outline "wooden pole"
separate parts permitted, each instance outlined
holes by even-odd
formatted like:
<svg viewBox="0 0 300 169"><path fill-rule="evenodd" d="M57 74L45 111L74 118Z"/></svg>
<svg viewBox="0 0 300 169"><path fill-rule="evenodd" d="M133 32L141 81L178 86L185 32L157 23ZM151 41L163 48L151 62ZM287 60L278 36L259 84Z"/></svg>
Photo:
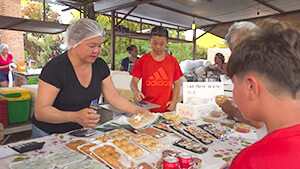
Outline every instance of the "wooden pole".
<svg viewBox="0 0 300 169"><path fill-rule="evenodd" d="M111 14L111 70L115 70L115 11L112 11Z"/></svg>
<svg viewBox="0 0 300 169"><path fill-rule="evenodd" d="M196 30L197 29L193 30L193 60L196 60Z"/></svg>

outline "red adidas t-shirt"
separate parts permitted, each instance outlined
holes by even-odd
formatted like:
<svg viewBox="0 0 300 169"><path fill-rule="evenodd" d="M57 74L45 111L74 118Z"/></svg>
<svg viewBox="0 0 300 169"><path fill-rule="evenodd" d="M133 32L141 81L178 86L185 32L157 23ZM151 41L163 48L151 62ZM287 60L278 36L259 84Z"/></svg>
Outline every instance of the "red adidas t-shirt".
<svg viewBox="0 0 300 169"><path fill-rule="evenodd" d="M230 168L231 169L278 169L300 169L300 125L290 127L286 128L277 130L271 133L266 136L261 140L249 147L240 152L234 159Z"/></svg>
<svg viewBox="0 0 300 169"><path fill-rule="evenodd" d="M130 74L138 78L142 78L142 92L145 96L145 101L156 104L161 105L161 108L151 109L151 112L164 112L168 111L166 107L167 102L172 99L172 88L173 82L179 79L183 74L175 57L168 54L167 53L165 59L161 61L157 61L152 58L151 53L147 53L139 59L137 61L134 66Z"/></svg>
<svg viewBox="0 0 300 169"><path fill-rule="evenodd" d="M8 59L4 60L3 59L0 55L0 66L10 65L8 64L12 63L13 56L10 54L9 55L8 53L7 58ZM6 72L4 71L9 71L9 68L4 68L6 69L0 69L0 71Z"/></svg>

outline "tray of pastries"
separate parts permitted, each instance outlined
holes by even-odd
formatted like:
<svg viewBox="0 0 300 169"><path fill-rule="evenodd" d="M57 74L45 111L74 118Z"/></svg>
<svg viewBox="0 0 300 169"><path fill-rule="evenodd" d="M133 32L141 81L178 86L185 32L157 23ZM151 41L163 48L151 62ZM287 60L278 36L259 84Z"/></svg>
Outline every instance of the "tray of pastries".
<svg viewBox="0 0 300 169"><path fill-rule="evenodd" d="M160 150L166 146L162 143L158 141L154 138L150 136L143 134L142 135L138 135L131 138L132 140L140 145L146 149L150 151L155 152Z"/></svg>
<svg viewBox="0 0 300 169"><path fill-rule="evenodd" d="M166 150L162 151L161 159L156 163L156 168L159 169L163 169L163 159L166 157L170 156L174 157L178 157L178 155L182 152L178 152L173 150ZM197 169L201 168L202 161L201 159L196 157L192 157L193 159L193 164L194 162L193 168Z"/></svg>
<svg viewBox="0 0 300 169"><path fill-rule="evenodd" d="M146 134L152 136L153 138L160 139L165 138L167 136L166 133L165 133L154 128L149 127L147 128L139 129L136 131L142 134Z"/></svg>
<svg viewBox="0 0 300 169"><path fill-rule="evenodd" d="M103 136L99 137L98 136L95 140L101 141L101 142L105 143L112 138L107 135L105 133Z"/></svg>
<svg viewBox="0 0 300 169"><path fill-rule="evenodd" d="M234 128L235 128L236 131L244 133L249 133L250 131L251 130L249 125L242 123L236 123Z"/></svg>
<svg viewBox="0 0 300 169"><path fill-rule="evenodd" d="M91 152L105 163L110 167L114 169L126 169L135 166L136 162L129 156L116 146L112 143L106 142L108 143L106 143L92 147L90 149Z"/></svg>
<svg viewBox="0 0 300 169"><path fill-rule="evenodd" d="M140 114L134 115L127 119L129 123L133 128L138 129L142 128L153 123L157 118L159 116L149 113L142 113L144 114Z"/></svg>
<svg viewBox="0 0 300 169"><path fill-rule="evenodd" d="M116 139L112 141L113 144L118 147L123 151L126 153L134 159L139 159L148 156L150 153L139 146L135 143L129 139L125 138L121 139Z"/></svg>
<svg viewBox="0 0 300 169"><path fill-rule="evenodd" d="M88 143L87 142L83 140L75 140L77 141L72 141L66 144L66 148L67 147L75 151L80 152L77 147L81 145Z"/></svg>
<svg viewBox="0 0 300 169"><path fill-rule="evenodd" d="M201 129L194 126L192 126L184 128L184 131L188 133L188 134L194 138L192 139L202 143L207 145L213 143L213 142L215 139L215 138L205 131Z"/></svg>
<svg viewBox="0 0 300 169"><path fill-rule="evenodd" d="M83 144L77 147L78 150L82 153L98 161L103 163L101 160L90 151L90 148L99 145L96 143L85 143L87 144Z"/></svg>
<svg viewBox="0 0 300 169"><path fill-rule="evenodd" d="M184 129L186 127L182 124L171 124L170 126L169 124L170 130L171 128L173 132L179 136L186 139L193 139L191 136L186 133Z"/></svg>
<svg viewBox="0 0 300 169"><path fill-rule="evenodd" d="M204 145L200 143L194 141L194 140L181 139L176 141L175 141L173 145L179 148L185 149L186 150L192 153L198 154L202 154L208 151L208 148Z"/></svg>
<svg viewBox="0 0 300 169"><path fill-rule="evenodd" d="M228 134L232 132L232 129L226 126L225 126L218 124L205 124L197 126L199 127L207 132L213 136L218 139L222 139L221 140L225 139Z"/></svg>
<svg viewBox="0 0 300 169"><path fill-rule="evenodd" d="M113 139L117 138L121 138L125 137L128 138L134 135L134 134L127 130L123 128L119 129L113 130L109 132L108 133L109 137L111 137Z"/></svg>
<svg viewBox="0 0 300 169"><path fill-rule="evenodd" d="M166 123L157 123L152 126L160 130L170 133L174 133L168 126Z"/></svg>

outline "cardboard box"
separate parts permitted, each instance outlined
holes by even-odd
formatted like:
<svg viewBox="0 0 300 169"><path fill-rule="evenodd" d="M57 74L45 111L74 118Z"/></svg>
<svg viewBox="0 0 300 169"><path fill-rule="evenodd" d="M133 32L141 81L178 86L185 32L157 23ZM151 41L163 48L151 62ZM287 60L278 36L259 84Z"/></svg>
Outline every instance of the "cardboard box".
<svg viewBox="0 0 300 169"><path fill-rule="evenodd" d="M176 108L176 115L177 115L182 118L186 118L194 120L196 120L202 117L209 115L210 112L215 110L215 104L213 103L209 103L198 105L190 105L181 103L177 103Z"/></svg>

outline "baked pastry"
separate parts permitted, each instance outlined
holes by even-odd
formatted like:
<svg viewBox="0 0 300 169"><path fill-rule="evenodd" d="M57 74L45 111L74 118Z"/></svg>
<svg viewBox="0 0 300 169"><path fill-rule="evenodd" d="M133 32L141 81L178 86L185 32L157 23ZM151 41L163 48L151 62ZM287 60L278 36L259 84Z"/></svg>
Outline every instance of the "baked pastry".
<svg viewBox="0 0 300 169"><path fill-rule="evenodd" d="M120 148L121 149L125 152L127 151L127 146L125 145L121 145Z"/></svg>
<svg viewBox="0 0 300 169"><path fill-rule="evenodd" d="M140 142L143 146L147 146L151 144L152 143L145 139Z"/></svg>
<svg viewBox="0 0 300 169"><path fill-rule="evenodd" d="M115 148L111 146L107 145L105 145L102 147L106 152L111 153L113 153L115 150Z"/></svg>
<svg viewBox="0 0 300 169"><path fill-rule="evenodd" d="M86 145L80 148L81 150L88 154L90 154L90 150L89 149L94 146L96 146L96 144L92 143L88 145Z"/></svg>
<svg viewBox="0 0 300 169"><path fill-rule="evenodd" d="M122 156L121 155L119 152L115 152L110 155L117 159L118 159Z"/></svg>
<svg viewBox="0 0 300 169"><path fill-rule="evenodd" d="M235 130L243 133L249 133L250 132L250 128L247 124L239 123L237 124L236 125Z"/></svg>
<svg viewBox="0 0 300 169"><path fill-rule="evenodd" d="M215 98L215 100L218 105L222 105L225 101L226 100L228 99L228 96L222 95L217 95Z"/></svg>
<svg viewBox="0 0 300 169"><path fill-rule="evenodd" d="M133 158L137 157L136 156L135 152L133 151L127 151L125 152Z"/></svg>
<svg viewBox="0 0 300 169"><path fill-rule="evenodd" d="M128 140L126 139L122 139L121 141L122 145L127 145L128 144Z"/></svg>
<svg viewBox="0 0 300 169"><path fill-rule="evenodd" d="M122 128L120 130L119 128L117 132L119 133L123 133L127 131L126 130Z"/></svg>
<svg viewBox="0 0 300 169"><path fill-rule="evenodd" d="M141 148L137 147L133 150L135 153L136 157L141 157L143 154L143 150Z"/></svg>
<svg viewBox="0 0 300 169"><path fill-rule="evenodd" d="M71 149L76 150L74 151L80 152L77 148L77 147L86 143L87 142L80 140L76 140L78 141L71 142L66 144L66 146L70 148Z"/></svg>
<svg viewBox="0 0 300 169"><path fill-rule="evenodd" d="M114 144L118 147L120 147L122 145L121 141L117 140L114 140L113 143Z"/></svg>
<svg viewBox="0 0 300 169"><path fill-rule="evenodd" d="M111 136L115 136L118 135L118 132L116 131L112 131L108 134Z"/></svg>
<svg viewBox="0 0 300 169"><path fill-rule="evenodd" d="M131 151L136 147L131 143L130 143L125 146L127 146L127 150Z"/></svg>

